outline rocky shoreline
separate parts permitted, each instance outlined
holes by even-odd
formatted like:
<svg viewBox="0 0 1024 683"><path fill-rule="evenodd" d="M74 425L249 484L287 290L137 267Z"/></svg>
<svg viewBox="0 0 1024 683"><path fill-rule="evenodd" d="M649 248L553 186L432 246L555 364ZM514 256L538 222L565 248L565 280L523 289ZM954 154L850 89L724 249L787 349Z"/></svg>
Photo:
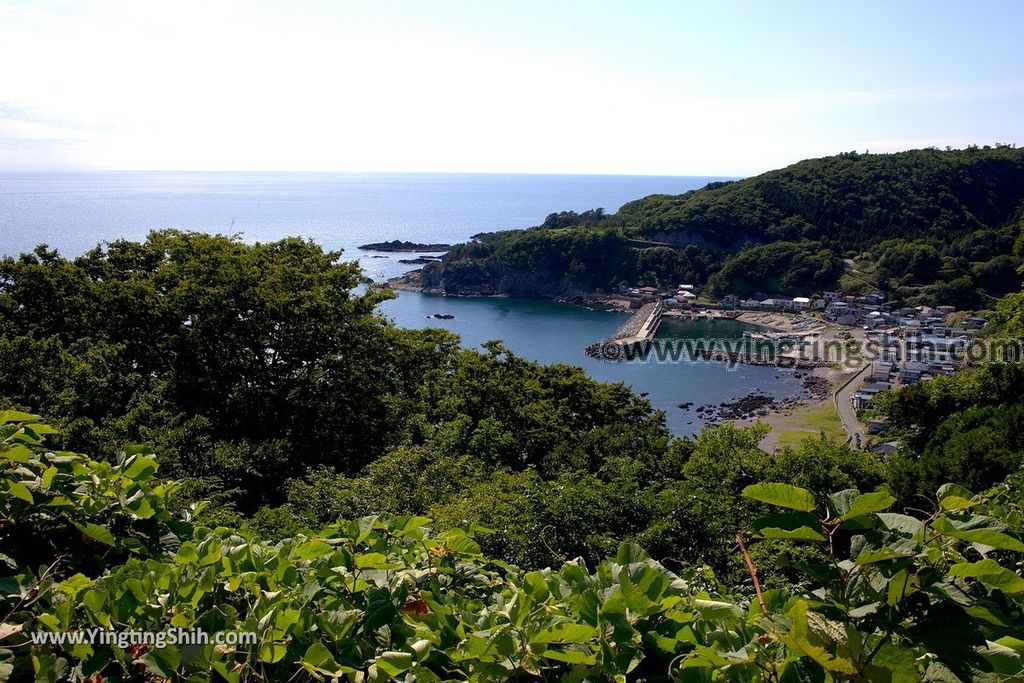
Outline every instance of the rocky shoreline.
<svg viewBox="0 0 1024 683"><path fill-rule="evenodd" d="M500 293L488 293L477 291L453 293L438 287L423 286L422 269L415 269L387 280L386 284L393 289L440 296L495 298L508 298L510 294ZM567 294L558 296L540 297L561 303L576 305L595 309L617 311L636 311L635 305L627 299L610 295L597 295ZM437 257L423 257L425 265L439 262ZM402 263L408 263L415 260L398 260Z"/></svg>
<svg viewBox="0 0 1024 683"><path fill-rule="evenodd" d="M418 265L423 265L438 262L441 257L427 256L420 256L415 258L405 259L398 259L398 262L403 264Z"/></svg>
<svg viewBox="0 0 1024 683"><path fill-rule="evenodd" d="M753 420L790 409L802 404L826 400L831 394L830 382L825 378L808 373L797 372L796 375L802 379L803 395L778 399L756 388L740 398L715 404L708 403L693 408L693 402L676 404L679 409L687 411L693 410L697 419L707 424L719 424L725 422L744 420Z"/></svg>

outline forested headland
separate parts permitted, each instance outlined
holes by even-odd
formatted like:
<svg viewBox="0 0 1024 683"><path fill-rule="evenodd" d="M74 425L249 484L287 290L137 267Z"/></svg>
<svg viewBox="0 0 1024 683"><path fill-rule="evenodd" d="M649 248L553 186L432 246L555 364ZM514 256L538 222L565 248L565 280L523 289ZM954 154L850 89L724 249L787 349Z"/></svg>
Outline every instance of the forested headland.
<svg viewBox="0 0 1024 683"><path fill-rule="evenodd" d="M854 293L885 292L890 300L916 305L940 301L965 309L989 308L995 299L1020 288L1018 268L1024 260L1020 236L1024 203L1024 149L998 145L955 150L926 149L890 154L849 153L805 161L736 182L715 182L678 196L655 195L629 202L612 215L601 210L554 213L536 228L482 234L452 249L440 263L425 266L420 279L424 288L453 294L505 294L543 296L613 292L624 286L656 286L674 291L678 283L696 284L715 296L767 294L808 295L839 289Z"/></svg>
<svg viewBox="0 0 1024 683"><path fill-rule="evenodd" d="M890 394L876 405L901 449L887 458L817 437L769 454L757 447L766 427L709 426L695 438L673 438L659 413L625 386L596 383L577 368L528 362L495 342L471 351L446 331L397 329L375 310L388 291L360 288L357 266L300 238L253 246L225 237L165 230L140 243L118 241L69 260L44 247L0 263L0 552L2 596L0 680L292 680L294 676L346 680L737 680L1005 680L1021 674L1024 649L1024 525L1021 468L1024 371L1020 365L989 365ZM255 646L159 649L26 644L29 632L83 629L164 630L171 627L257 632ZM1015 292L995 303L990 334L1014 338L1024 334L1024 293Z"/></svg>

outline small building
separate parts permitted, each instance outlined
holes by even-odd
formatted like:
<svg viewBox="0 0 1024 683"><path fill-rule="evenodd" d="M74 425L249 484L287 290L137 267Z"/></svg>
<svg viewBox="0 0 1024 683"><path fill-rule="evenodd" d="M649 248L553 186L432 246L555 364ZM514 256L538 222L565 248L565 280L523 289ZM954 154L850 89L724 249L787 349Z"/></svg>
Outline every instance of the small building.
<svg viewBox="0 0 1024 683"><path fill-rule="evenodd" d="M839 316L846 314L850 311L850 304L842 301L835 300L829 303L825 311L825 317L830 320L836 321Z"/></svg>
<svg viewBox="0 0 1024 683"><path fill-rule="evenodd" d="M916 361L908 361L903 363L899 370L899 379L901 383L905 385L918 383L929 371L929 367L927 363Z"/></svg>
<svg viewBox="0 0 1024 683"><path fill-rule="evenodd" d="M890 376L895 368L893 362L877 361L871 364L872 366L869 377L872 382L879 382L883 381L888 382Z"/></svg>
<svg viewBox="0 0 1024 683"><path fill-rule="evenodd" d="M807 310L810 308L811 300L807 297L793 297L791 305L793 310Z"/></svg>
<svg viewBox="0 0 1024 683"><path fill-rule="evenodd" d="M679 284L677 289L680 291L694 291L694 285L690 284Z"/></svg>
<svg viewBox="0 0 1024 683"><path fill-rule="evenodd" d="M827 300L819 298L812 301L811 306L812 310L824 310L827 305Z"/></svg>
<svg viewBox="0 0 1024 683"><path fill-rule="evenodd" d="M761 301L761 307L768 310L789 310L792 306L791 300L778 298L769 298Z"/></svg>
<svg viewBox="0 0 1024 683"><path fill-rule="evenodd" d="M659 294L659 290L655 287L649 286L638 287L639 294L647 296L656 296Z"/></svg>
<svg viewBox="0 0 1024 683"><path fill-rule="evenodd" d="M888 416L883 416L881 417L869 419L867 423L867 433L871 435L880 433L884 428L888 420Z"/></svg>
<svg viewBox="0 0 1024 683"><path fill-rule="evenodd" d="M963 338L941 336L933 334L918 333L920 334L908 334L905 339L906 345L906 357L910 360L918 360L932 362L948 362L956 358L962 358L967 342Z"/></svg>
<svg viewBox="0 0 1024 683"><path fill-rule="evenodd" d="M855 411L860 412L874 396L881 392L891 388L891 384L886 381L865 383L853 396L851 400Z"/></svg>
<svg viewBox="0 0 1024 683"><path fill-rule="evenodd" d="M936 308L941 314L945 316L953 313L956 311L956 307L948 305L941 305Z"/></svg>
<svg viewBox="0 0 1024 683"><path fill-rule="evenodd" d="M880 327L884 327L886 324L885 318L877 311L868 314L865 320L864 329L867 330L874 330Z"/></svg>
<svg viewBox="0 0 1024 683"><path fill-rule="evenodd" d="M720 302L723 306L736 307L739 305L740 301L739 297L734 294L728 294L721 298Z"/></svg>
<svg viewBox="0 0 1024 683"><path fill-rule="evenodd" d="M871 450L878 454L886 456L891 455L900 449L897 441L888 441L872 447Z"/></svg>
<svg viewBox="0 0 1024 683"><path fill-rule="evenodd" d="M842 296L840 292L832 291L827 291L823 293L823 297L826 303L827 304L839 300Z"/></svg>
<svg viewBox="0 0 1024 683"><path fill-rule="evenodd" d="M840 315L835 318L835 322L840 325L847 326L851 326L855 325L857 321L857 317L852 313L847 312Z"/></svg>
<svg viewBox="0 0 1024 683"><path fill-rule="evenodd" d="M761 302L755 299L748 299L740 302L740 308L748 310L759 310L761 307Z"/></svg>

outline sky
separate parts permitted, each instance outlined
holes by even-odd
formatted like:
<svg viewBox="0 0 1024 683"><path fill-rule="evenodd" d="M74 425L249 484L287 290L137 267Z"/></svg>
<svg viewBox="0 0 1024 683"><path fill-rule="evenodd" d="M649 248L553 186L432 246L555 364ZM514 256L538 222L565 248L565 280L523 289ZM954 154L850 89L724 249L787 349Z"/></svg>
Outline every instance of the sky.
<svg viewBox="0 0 1024 683"><path fill-rule="evenodd" d="M1024 3L1016 0L807 2L669 1L409 0L249 2L238 0L107 0L0 2L0 170L94 169L567 173L742 176L841 151L896 151L913 148L1024 142Z"/></svg>

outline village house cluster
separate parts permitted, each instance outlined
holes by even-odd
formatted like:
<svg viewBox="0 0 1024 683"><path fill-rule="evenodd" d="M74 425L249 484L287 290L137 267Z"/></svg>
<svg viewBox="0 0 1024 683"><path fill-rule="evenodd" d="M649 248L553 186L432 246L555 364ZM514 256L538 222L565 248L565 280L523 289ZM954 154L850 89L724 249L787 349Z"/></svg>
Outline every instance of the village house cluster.
<svg viewBox="0 0 1024 683"><path fill-rule="evenodd" d="M623 293L640 300L660 300L669 307L686 308L696 306L726 310L783 312L820 312L823 320L847 327L862 327L866 331L900 331L930 335L943 338L969 337L986 324L985 318L973 316L966 318L956 326L946 326L947 317L956 312L956 307L947 305L894 308L886 303L884 295L877 293L855 296L827 290L819 297L793 297L763 296L745 299L731 293L717 299L700 298L693 284L680 284L675 291L649 286L625 288Z"/></svg>
<svg viewBox="0 0 1024 683"><path fill-rule="evenodd" d="M660 300L668 307L767 312L810 314L841 328L848 328L876 350L876 359L872 361L862 384L851 398L855 410L859 413L875 395L894 386L905 386L955 372L962 357L962 349L986 324L986 319L976 316L954 316L956 308L950 305L899 307L889 306L884 295L875 292L857 296L829 290L816 297L784 297L763 295L745 299L732 294L715 299L700 296L692 284L681 284L673 291L646 286L628 288L623 292L638 301ZM879 423L869 422L868 431L875 434L880 428Z"/></svg>

